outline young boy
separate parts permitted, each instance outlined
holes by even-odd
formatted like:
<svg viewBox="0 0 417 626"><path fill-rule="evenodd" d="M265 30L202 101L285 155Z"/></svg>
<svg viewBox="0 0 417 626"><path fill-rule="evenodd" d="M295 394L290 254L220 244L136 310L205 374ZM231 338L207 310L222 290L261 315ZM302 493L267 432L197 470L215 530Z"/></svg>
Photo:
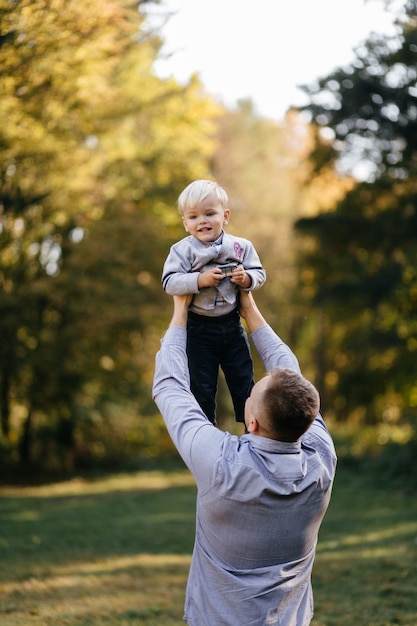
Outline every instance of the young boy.
<svg viewBox="0 0 417 626"><path fill-rule="evenodd" d="M228 224L230 215L227 192L215 182L207 180L196 180L186 187L177 200L185 230L189 235L173 245L165 262L162 274L162 286L169 295L195 294L189 308L187 330L187 348L192 392L209 420L216 425L216 396L219 367L223 370L233 403L236 421L244 423L244 405L254 383L253 365L247 337L240 319L238 308L239 288L250 291L260 287L265 283L266 275L253 244L248 240L225 233L224 226Z"/></svg>

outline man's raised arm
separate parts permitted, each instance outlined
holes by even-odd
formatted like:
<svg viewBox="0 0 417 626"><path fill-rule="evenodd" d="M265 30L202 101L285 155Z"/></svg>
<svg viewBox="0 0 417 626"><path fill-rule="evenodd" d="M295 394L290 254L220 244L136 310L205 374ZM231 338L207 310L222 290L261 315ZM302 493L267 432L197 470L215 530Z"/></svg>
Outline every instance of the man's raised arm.
<svg viewBox="0 0 417 626"><path fill-rule="evenodd" d="M239 309L241 317L244 319L256 348L263 362L265 368L267 372L280 367L286 367L300 372L298 361L294 354L291 350L271 328L259 310L254 300L252 293L241 290L240 295L240 304Z"/></svg>
<svg viewBox="0 0 417 626"><path fill-rule="evenodd" d="M251 292L241 290L240 292L239 307L240 315L244 318L248 328L249 332L252 333L258 328L267 324L266 320L262 315L257 306L254 300L253 296Z"/></svg>
<svg viewBox="0 0 417 626"><path fill-rule="evenodd" d="M184 328L188 327L187 326L187 321L188 311L189 305L192 299L192 295L188 294L187 295L177 296L173 296L174 309L172 318L169 327L173 327L176 326Z"/></svg>

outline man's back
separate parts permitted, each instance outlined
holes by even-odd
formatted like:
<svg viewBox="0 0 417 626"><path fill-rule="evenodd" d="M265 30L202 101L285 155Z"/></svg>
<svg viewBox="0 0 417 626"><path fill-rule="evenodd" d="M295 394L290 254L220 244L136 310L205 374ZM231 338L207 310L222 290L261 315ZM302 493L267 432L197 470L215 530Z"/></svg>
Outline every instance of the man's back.
<svg viewBox="0 0 417 626"><path fill-rule="evenodd" d="M284 443L246 434L238 440L234 437L226 437L211 487L199 494L199 516L210 549L216 553L216 557L227 567L242 568L261 567L298 559L306 555L314 547L317 536L317 528L327 507L330 495L331 477L323 468L323 461L316 452L298 443Z"/></svg>
<svg viewBox="0 0 417 626"><path fill-rule="evenodd" d="M196 540L187 593L186 618L190 625L201 626L282 624L286 626L310 624L313 605L310 578L319 528L329 502L334 468L334 459L330 453L325 460L315 449L317 443L315 433L310 432L310 446L293 443L285 443L249 435L238 438L226 435L211 486L198 491ZM322 428L317 423L314 430Z"/></svg>
<svg viewBox="0 0 417 626"><path fill-rule="evenodd" d="M175 326L167 332L158 355L154 387L154 396L175 445L195 478L198 488L196 538L187 588L185 618L191 626L308 626L313 615L313 600L310 580L319 528L329 502L336 463L336 457L332 440L320 415L299 442L289 443L254 434L246 434L240 438L221 431L207 421L189 390L187 362L185 350L186 335L185 330ZM298 368L297 360L289 349L268 326L263 326L251 335L268 371L276 367Z"/></svg>

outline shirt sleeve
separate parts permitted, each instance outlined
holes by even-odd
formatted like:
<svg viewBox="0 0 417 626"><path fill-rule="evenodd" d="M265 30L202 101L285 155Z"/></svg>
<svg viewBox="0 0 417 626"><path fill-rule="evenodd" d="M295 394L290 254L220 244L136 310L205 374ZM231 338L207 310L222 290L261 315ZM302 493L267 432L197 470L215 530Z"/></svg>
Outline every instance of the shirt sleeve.
<svg viewBox="0 0 417 626"><path fill-rule="evenodd" d="M278 336L269 325L264 325L253 332L251 337L258 351L266 370L270 371L276 368L281 367L289 368L294 370L301 374L300 366L296 357L290 348ZM323 458L331 451L332 463L335 463L336 455L333 441L329 433L325 421L319 412L311 426L302 438L303 443L307 444L312 441L315 448L318 446L323 453Z"/></svg>
<svg viewBox="0 0 417 626"><path fill-rule="evenodd" d="M268 372L279 367L289 368L301 373L298 361L296 357L292 351L273 330L269 325L264 325L254 331L251 335L251 337L264 365L266 371Z"/></svg>
<svg viewBox="0 0 417 626"><path fill-rule="evenodd" d="M251 285L245 291L252 291L263 286L266 280L266 272L262 265L257 252L252 243L248 241L247 244L243 261L243 265L247 273L251 279Z"/></svg>
<svg viewBox="0 0 417 626"><path fill-rule="evenodd" d="M153 387L153 397L164 420L169 434L181 457L196 479L200 487L208 486L212 479L225 435L209 421L195 399L190 389L188 362L186 354L186 332L184 328L174 326L169 328L161 342L161 347L156 356L156 363Z"/></svg>
<svg viewBox="0 0 417 626"><path fill-rule="evenodd" d="M188 261L185 255L181 255L177 246L172 246L163 267L162 276L162 288L170 295L178 295L195 294L199 293L198 280L199 272L192 271L191 262Z"/></svg>

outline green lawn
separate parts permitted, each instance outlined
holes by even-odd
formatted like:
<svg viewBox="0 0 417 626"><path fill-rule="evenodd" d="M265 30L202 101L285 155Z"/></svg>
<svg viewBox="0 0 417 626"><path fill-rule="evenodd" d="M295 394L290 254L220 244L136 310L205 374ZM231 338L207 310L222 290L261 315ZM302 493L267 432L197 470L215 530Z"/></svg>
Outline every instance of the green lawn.
<svg viewBox="0 0 417 626"><path fill-rule="evenodd" d="M185 586L194 534L195 489L189 473L181 468L169 472L157 471L114 475L96 479L78 478L65 482L33 487L0 487L0 626L181 626ZM322 528L313 578L316 612L314 626L360 626L417 625L417 493L386 486L340 464L331 505Z"/></svg>

